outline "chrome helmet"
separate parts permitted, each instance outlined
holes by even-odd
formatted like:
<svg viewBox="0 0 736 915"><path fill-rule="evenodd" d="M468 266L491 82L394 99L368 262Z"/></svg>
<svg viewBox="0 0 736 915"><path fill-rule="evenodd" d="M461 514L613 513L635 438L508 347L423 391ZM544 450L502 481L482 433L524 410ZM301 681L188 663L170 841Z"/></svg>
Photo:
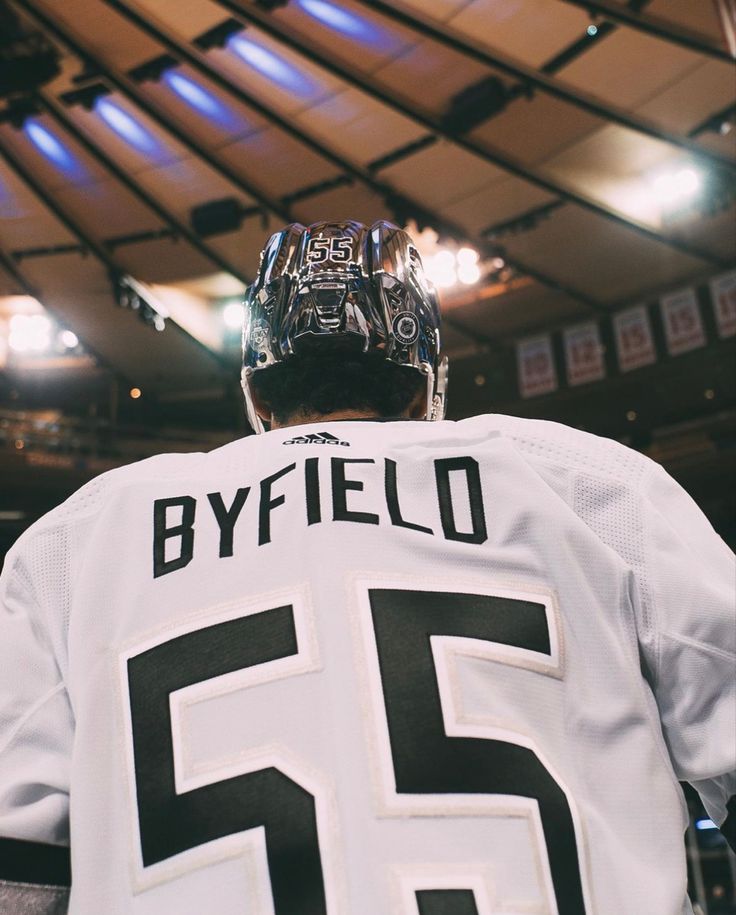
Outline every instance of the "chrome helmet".
<svg viewBox="0 0 736 915"><path fill-rule="evenodd" d="M262 253L257 277L246 292L245 309L242 382L248 420L257 433L266 431L256 411L248 380L256 372L286 360L312 347L343 348L355 352L382 351L389 361L419 370L427 377L427 420L444 419L448 369L447 357L440 358L440 313L436 291L425 275L418 252L409 234L383 219L368 227L356 221L314 223L309 228L295 222L272 235Z"/></svg>

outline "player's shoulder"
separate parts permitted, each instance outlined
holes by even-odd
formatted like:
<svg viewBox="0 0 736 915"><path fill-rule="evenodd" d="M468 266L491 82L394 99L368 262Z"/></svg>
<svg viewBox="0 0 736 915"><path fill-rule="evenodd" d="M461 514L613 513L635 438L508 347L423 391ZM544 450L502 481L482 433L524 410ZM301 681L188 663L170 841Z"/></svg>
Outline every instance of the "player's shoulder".
<svg viewBox="0 0 736 915"><path fill-rule="evenodd" d="M482 424L512 443L515 448L529 460L542 462L622 482L628 485L635 484L646 472L652 462L648 457L618 441L581 430L561 423L545 420L519 417L503 414L486 414L460 422Z"/></svg>
<svg viewBox="0 0 736 915"><path fill-rule="evenodd" d="M14 546L19 549L43 533L52 531L57 528L82 523L100 511L116 495L126 490L151 483L181 480L197 476L201 471L206 454L202 452L185 453L162 453L103 472L83 485L57 506L38 519L23 533Z"/></svg>

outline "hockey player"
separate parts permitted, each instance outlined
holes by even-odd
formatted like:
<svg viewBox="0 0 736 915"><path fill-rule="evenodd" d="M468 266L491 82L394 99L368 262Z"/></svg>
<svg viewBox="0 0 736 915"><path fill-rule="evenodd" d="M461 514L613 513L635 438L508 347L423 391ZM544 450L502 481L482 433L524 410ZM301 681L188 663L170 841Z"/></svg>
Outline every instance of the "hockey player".
<svg viewBox="0 0 736 915"><path fill-rule="evenodd" d="M616 443L549 422L493 415L443 422L447 380L437 301L409 235L386 222L291 225L269 239L246 304L243 381L248 417L257 433L206 454L161 455L98 477L27 531L6 558L0 598L0 911L92 915L507 915L683 915L690 912L682 834L688 820L678 779L692 782L727 839L736 834L736 741L734 568L731 554L690 498L656 463Z"/></svg>

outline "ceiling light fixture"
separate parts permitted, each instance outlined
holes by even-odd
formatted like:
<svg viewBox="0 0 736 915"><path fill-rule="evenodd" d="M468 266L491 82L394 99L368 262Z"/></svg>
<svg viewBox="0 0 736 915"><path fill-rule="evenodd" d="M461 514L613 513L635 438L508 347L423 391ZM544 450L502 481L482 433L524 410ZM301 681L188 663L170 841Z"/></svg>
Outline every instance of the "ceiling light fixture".
<svg viewBox="0 0 736 915"><path fill-rule="evenodd" d="M95 101L94 110L118 135L135 148L144 153L151 153L157 149L158 143L150 133L145 129L128 113L116 104L104 97L100 97Z"/></svg>
<svg viewBox="0 0 736 915"><path fill-rule="evenodd" d="M69 174L79 174L82 170L79 162L55 134L35 119L28 118L23 125L23 132L38 150L51 162L63 171Z"/></svg>
<svg viewBox="0 0 736 915"><path fill-rule="evenodd" d="M270 80L295 93L302 96L312 94L312 83L297 69L277 54L252 40L236 33L227 40L227 48L237 55L240 59Z"/></svg>
<svg viewBox="0 0 736 915"><path fill-rule="evenodd" d="M67 329L62 331L59 335L59 342L67 349L75 349L79 344L79 340L76 334L72 331Z"/></svg>
<svg viewBox="0 0 736 915"><path fill-rule="evenodd" d="M227 304L224 308L222 313L224 322L227 328L234 330L239 330L243 324L245 311L242 302L238 301L234 301Z"/></svg>
<svg viewBox="0 0 736 915"><path fill-rule="evenodd" d="M50 319L44 315L34 315L16 314L11 317L9 322L10 332L8 339L8 346L17 353L28 353L39 354L48 350L51 345L51 333L52 327Z"/></svg>
<svg viewBox="0 0 736 915"><path fill-rule="evenodd" d="M298 0L298 4L308 14L328 27L341 33L351 38L373 42L381 38L378 30L366 20L354 13L326 0Z"/></svg>
<svg viewBox="0 0 736 915"><path fill-rule="evenodd" d="M664 209L676 208L694 199L702 188L703 181L702 174L692 166L687 166L659 172L651 178L651 187L657 202Z"/></svg>
<svg viewBox="0 0 736 915"><path fill-rule="evenodd" d="M225 126L234 126L238 123L235 114L217 98L192 79L174 70L168 70L162 76L162 82L166 85L191 107L208 118Z"/></svg>

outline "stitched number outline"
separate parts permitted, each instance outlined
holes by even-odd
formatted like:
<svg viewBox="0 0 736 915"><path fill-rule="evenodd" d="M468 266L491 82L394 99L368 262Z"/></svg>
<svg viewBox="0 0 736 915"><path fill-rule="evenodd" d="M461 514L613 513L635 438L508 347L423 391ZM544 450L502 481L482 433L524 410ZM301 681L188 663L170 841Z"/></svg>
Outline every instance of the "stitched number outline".
<svg viewBox="0 0 736 915"><path fill-rule="evenodd" d="M550 625L545 604L512 596L400 588L362 587L368 599L372 661L377 662L397 798L422 803L424 799L491 798L498 795L529 799L537 803L558 915L586 915L574 820L567 794L531 747L504 739L447 734L433 640L444 637L462 639L465 645L493 646L501 663L519 664L515 651L539 659L528 665L541 667L552 658ZM211 679L300 654L293 606L287 604L200 626L125 658L142 864L145 869L185 851L226 836L263 826L275 915L328 915L321 857L315 794L273 764L177 794L170 697L172 693ZM462 886L434 888L429 885L414 892L418 915L480 915L474 890Z"/></svg>
<svg viewBox="0 0 736 915"><path fill-rule="evenodd" d="M459 795L476 796L502 795L533 799L538 806L558 915L587 915L574 822L568 796L531 747L501 739L447 735L432 642L437 637L453 637L533 653L533 657L551 658L550 626L545 604L510 596L368 587L370 619L379 665L397 801L421 801L421 795L441 806L445 795L449 815L459 815L453 803ZM428 889L415 893L419 915L478 915L472 891ZM496 660L504 661L502 651Z"/></svg>
<svg viewBox="0 0 736 915"><path fill-rule="evenodd" d="M266 852L276 915L323 915L327 912L314 795L274 765L228 778L177 795L169 695L175 691L220 676L299 654L293 607L286 605L208 625L175 637L128 658L127 665L140 841L143 866L149 867L175 855L220 838L261 826L265 827Z"/></svg>

